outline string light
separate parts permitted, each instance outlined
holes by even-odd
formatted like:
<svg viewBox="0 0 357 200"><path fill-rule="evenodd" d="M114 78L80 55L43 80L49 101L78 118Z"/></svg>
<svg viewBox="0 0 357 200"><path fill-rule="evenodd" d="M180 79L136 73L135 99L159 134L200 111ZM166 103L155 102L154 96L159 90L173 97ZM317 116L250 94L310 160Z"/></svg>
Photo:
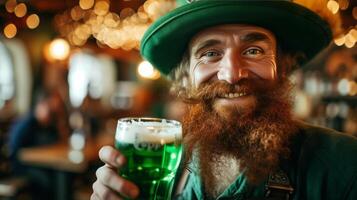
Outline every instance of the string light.
<svg viewBox="0 0 357 200"><path fill-rule="evenodd" d="M356 42L357 40L357 31L354 27L354 29L351 29L349 32L349 34L353 37Z"/></svg>
<svg viewBox="0 0 357 200"><path fill-rule="evenodd" d="M113 13L108 13L104 18L104 25L106 25L108 27L113 28L117 27L120 23L120 18L117 14Z"/></svg>
<svg viewBox="0 0 357 200"><path fill-rule="evenodd" d="M71 18L75 21L77 21L83 18L84 16L84 11L80 8L82 7L76 6L72 8L70 12Z"/></svg>
<svg viewBox="0 0 357 200"><path fill-rule="evenodd" d="M340 9L342 10L346 10L349 6L349 0L340 0L338 1Z"/></svg>
<svg viewBox="0 0 357 200"><path fill-rule="evenodd" d="M52 58L56 60L63 60L67 58L69 54L70 50L70 47L67 41L59 38L52 41L49 46L49 54L51 57Z"/></svg>
<svg viewBox="0 0 357 200"><path fill-rule="evenodd" d="M120 14L120 18L124 19L125 18L129 17L135 14L135 11L131 8L125 8L121 10Z"/></svg>
<svg viewBox="0 0 357 200"><path fill-rule="evenodd" d="M350 91L350 85L348 80L346 79L342 79L338 82L337 87L339 94L343 95L347 95Z"/></svg>
<svg viewBox="0 0 357 200"><path fill-rule="evenodd" d="M12 13L13 13L17 4L16 0L8 0L5 5L5 7L7 11L7 12Z"/></svg>
<svg viewBox="0 0 357 200"><path fill-rule="evenodd" d="M21 3L17 5L14 10L16 16L20 18L26 15L27 11L27 8L25 4L23 3Z"/></svg>
<svg viewBox="0 0 357 200"><path fill-rule="evenodd" d="M353 18L357 20L357 7L354 7L352 11L352 14Z"/></svg>
<svg viewBox="0 0 357 200"><path fill-rule="evenodd" d="M11 39L10 38L16 37L15 36L17 33L17 29L15 25L11 23L12 24L7 24L9 25L5 26L4 30L4 34L7 38Z"/></svg>
<svg viewBox="0 0 357 200"><path fill-rule="evenodd" d="M357 41L357 38L354 37L354 35L356 31L355 29L351 29L346 36L346 40L348 40L354 43Z"/></svg>
<svg viewBox="0 0 357 200"><path fill-rule="evenodd" d="M349 86L350 89L349 94L351 96L357 95L357 82L350 80L352 81L349 81L350 88Z"/></svg>
<svg viewBox="0 0 357 200"><path fill-rule="evenodd" d="M357 41L357 26L348 31L348 33L345 29L344 33L343 33L337 37L334 38L334 42L337 46L341 46L345 45L345 47L350 48L354 47ZM333 14L337 14L340 8L342 10L347 10L349 6L350 5L349 0L338 0L338 2L335 0L329 0L327 3L327 7ZM352 10L352 15L357 21L357 7L354 7Z"/></svg>
<svg viewBox="0 0 357 200"><path fill-rule="evenodd" d="M335 14L337 13L339 9L339 5L336 1L332 0L329 0L327 4L328 9L334 14Z"/></svg>
<svg viewBox="0 0 357 200"><path fill-rule="evenodd" d="M355 28L351 29L350 29L347 34L343 34L338 37L334 39L334 43L338 46L340 46L344 45L348 48L350 48L354 47L357 41L357 29Z"/></svg>
<svg viewBox="0 0 357 200"><path fill-rule="evenodd" d="M80 0L79 2L79 6L84 10L86 10L92 8L94 4L94 0Z"/></svg>
<svg viewBox="0 0 357 200"><path fill-rule="evenodd" d="M89 37L91 33L91 30L89 25L85 24L78 26L75 30L75 32L74 32L76 36L78 36L79 39L83 40L87 40Z"/></svg>
<svg viewBox="0 0 357 200"><path fill-rule="evenodd" d="M95 14L99 15L103 15L102 16L107 14L109 10L109 6L110 6L108 2L104 1L97 1L95 5L94 10Z"/></svg>
<svg viewBox="0 0 357 200"><path fill-rule="evenodd" d="M36 29L34 28L38 27L39 23L40 23L40 19L38 15L34 14L33 14L29 16L28 16L26 20L26 22L27 26L31 29Z"/></svg>
<svg viewBox="0 0 357 200"><path fill-rule="evenodd" d="M139 49L141 39L144 33L151 23L158 18L158 17L171 10L176 6L175 1L161 0L147 0L144 5L140 6L137 12L131 8L123 8L118 14L109 11L109 2L105 0L100 0L95 3L94 8L92 5L91 9L83 10L82 5L78 6L83 14L81 18L77 17L76 13L78 8L74 8L69 11L65 11L63 14L55 16L55 24L62 37L66 37L70 44L79 46L83 45L90 36L96 38L99 47L109 46L109 47L114 49L121 48L125 50ZM82 25L86 25L85 31Z"/></svg>
<svg viewBox="0 0 357 200"><path fill-rule="evenodd" d="M27 13L28 8L27 7L25 3L21 3L17 4L17 0L7 0L5 4L5 8L7 12L12 13L14 13L16 17L20 18L24 17ZM33 29L34 29L39 26L40 20L39 16L36 14L32 14L28 16L27 17L25 21L28 28ZM10 24L8 24L4 29L4 35L8 38L14 38L18 31L16 26L12 23Z"/></svg>
<svg viewBox="0 0 357 200"><path fill-rule="evenodd" d="M141 77L153 80L160 78L160 73L155 69L154 68L148 61L142 61L138 66L138 70L137 68L138 73Z"/></svg>
<svg viewBox="0 0 357 200"><path fill-rule="evenodd" d="M347 48L352 48L355 44L355 43L354 39L350 39L352 38L348 35L346 35L345 38L346 38L345 45Z"/></svg>
<svg viewBox="0 0 357 200"><path fill-rule="evenodd" d="M340 46L344 45L344 44L346 40L344 35L343 35L335 39L334 40L335 44L338 46Z"/></svg>

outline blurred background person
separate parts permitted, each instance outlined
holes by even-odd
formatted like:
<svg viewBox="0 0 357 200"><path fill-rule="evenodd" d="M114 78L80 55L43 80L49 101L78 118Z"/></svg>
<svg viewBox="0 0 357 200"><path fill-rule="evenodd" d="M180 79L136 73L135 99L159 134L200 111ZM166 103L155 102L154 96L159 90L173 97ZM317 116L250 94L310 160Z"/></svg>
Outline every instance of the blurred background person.
<svg viewBox="0 0 357 200"><path fill-rule="evenodd" d="M15 175L19 175L26 176L30 181L34 197L34 199L48 199L49 195L53 188L50 188L51 184L51 172L43 169L29 167L21 163L18 158L19 151L24 147L31 147L56 143L63 143L67 142L70 129L69 129L67 113L65 104L59 92L57 91L48 91L41 95L33 109L23 117L15 121L10 129L9 140L9 153L12 166L12 172Z"/></svg>

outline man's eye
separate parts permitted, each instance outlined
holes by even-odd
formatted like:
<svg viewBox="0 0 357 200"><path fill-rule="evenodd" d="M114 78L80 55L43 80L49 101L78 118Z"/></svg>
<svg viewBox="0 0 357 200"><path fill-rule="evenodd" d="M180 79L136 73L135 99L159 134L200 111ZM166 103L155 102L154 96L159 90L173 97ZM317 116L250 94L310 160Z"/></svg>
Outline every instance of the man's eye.
<svg viewBox="0 0 357 200"><path fill-rule="evenodd" d="M203 52L202 57L215 57L220 55L218 52L214 51L208 51L204 53Z"/></svg>
<svg viewBox="0 0 357 200"><path fill-rule="evenodd" d="M252 56L257 56L263 53L263 51L261 49L257 48L250 48L243 52L243 55Z"/></svg>

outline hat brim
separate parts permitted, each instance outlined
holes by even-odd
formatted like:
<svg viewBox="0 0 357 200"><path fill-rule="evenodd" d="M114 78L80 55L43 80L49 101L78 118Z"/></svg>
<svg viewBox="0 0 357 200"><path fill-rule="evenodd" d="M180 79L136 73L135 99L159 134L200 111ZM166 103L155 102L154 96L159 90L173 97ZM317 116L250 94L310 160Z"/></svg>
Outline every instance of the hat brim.
<svg viewBox="0 0 357 200"><path fill-rule="evenodd" d="M199 1L182 6L172 11L155 22L145 33L141 45L141 55L150 62L161 72L166 75L170 73L180 62L189 42L194 35L203 29L220 24L246 24L259 26L268 29L274 33L279 43L281 43L290 50L304 53L307 61L311 59L320 51L330 43L332 36L331 30L326 22L321 19L318 15L304 7L288 1L242 1L223 0L219 1Z"/></svg>

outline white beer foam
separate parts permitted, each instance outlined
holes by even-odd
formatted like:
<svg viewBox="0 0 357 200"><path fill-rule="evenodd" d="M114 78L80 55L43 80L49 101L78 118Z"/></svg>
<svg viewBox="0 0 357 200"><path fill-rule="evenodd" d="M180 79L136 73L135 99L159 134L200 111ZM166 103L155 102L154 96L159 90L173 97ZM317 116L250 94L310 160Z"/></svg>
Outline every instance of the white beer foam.
<svg viewBox="0 0 357 200"><path fill-rule="evenodd" d="M145 142L163 144L168 143L172 143L176 141L181 140L182 136L182 128L176 124L161 122L152 122L134 121L134 120L129 123L119 123L117 127L116 140L127 143L132 144L139 142Z"/></svg>

